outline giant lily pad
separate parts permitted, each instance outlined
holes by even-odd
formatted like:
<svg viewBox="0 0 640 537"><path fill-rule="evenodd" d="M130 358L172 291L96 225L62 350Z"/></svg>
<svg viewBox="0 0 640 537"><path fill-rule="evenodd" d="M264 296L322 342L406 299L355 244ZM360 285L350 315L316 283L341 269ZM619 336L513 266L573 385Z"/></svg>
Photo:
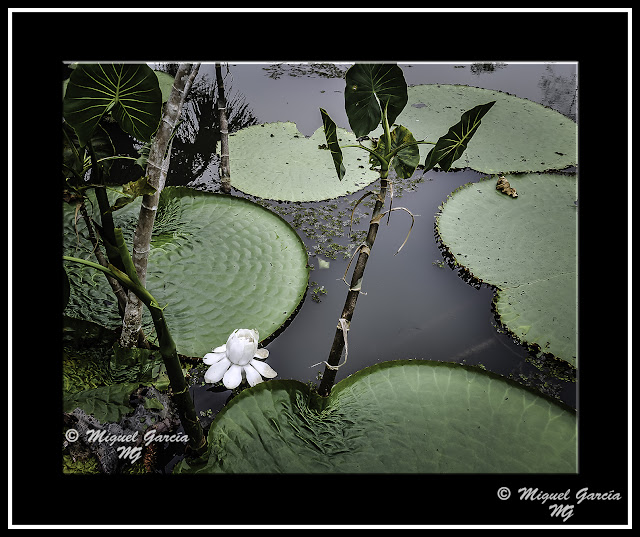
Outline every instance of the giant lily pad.
<svg viewBox="0 0 640 537"><path fill-rule="evenodd" d="M167 187L162 191L148 262L147 288L161 304L168 304L164 312L179 354L199 357L225 342L230 333L236 328L256 328L263 340L274 333L295 311L305 294L308 281L308 257L304 244L290 225L277 215L256 204L244 199L195 191L184 187ZM65 311L67 315L92 321L114 329L120 324L114 297L103 274L78 264L67 263L66 268L72 285L69 303ZM74 227L74 206L64 205L64 254L91 259L91 249L82 220ZM116 225L122 227L128 244L132 244L132 236L140 206L139 199L115 213ZM145 331L150 334L154 327L146 314Z"/></svg>
<svg viewBox="0 0 640 537"><path fill-rule="evenodd" d="M380 363L360 371L335 385L329 397L323 399L301 382L289 380L268 381L245 390L220 411L210 428L208 436L209 452L198 462L180 461L175 473L310 473L314 472L393 473L576 473L576 412L511 381L483 370L451 363L421 360L401 360Z"/></svg>
<svg viewBox="0 0 640 537"><path fill-rule="evenodd" d="M559 113L538 103L498 91L459 85L420 85L408 87L408 103L395 122L407 127L417 140L436 141L447 132L450 127L460 121L461 113L491 101L497 101L483 120L482 126L470 141L462 157L454 163L454 168L469 167L483 173L501 173L558 170L577 164L577 127L575 122ZM424 160L433 146L426 144L420 144L420 161ZM377 135L383 132L378 128Z"/></svg>
<svg viewBox="0 0 640 537"><path fill-rule="evenodd" d="M437 227L441 239L457 263L463 266L476 278L494 286L498 289L496 308L501 321L517 338L530 345L537 345L543 351L576 366L577 290L577 179L575 175L551 174L506 175L511 186L516 190L518 197L514 198L496 190L496 177L470 184L459 190L446 202L437 218Z"/></svg>
<svg viewBox="0 0 640 537"><path fill-rule="evenodd" d="M246 127L229 136L229 145L232 158L231 185L244 193L264 198L285 201L317 201L336 198L362 189L376 180L380 174L369 169L368 158L370 153L358 148L347 148L342 151L344 167L346 171L341 181L336 175L336 169L331 153L328 149L323 127L318 128L311 137L307 138L297 130L296 124L289 122L280 122ZM357 144L354 134L338 127L335 133L340 145Z"/></svg>

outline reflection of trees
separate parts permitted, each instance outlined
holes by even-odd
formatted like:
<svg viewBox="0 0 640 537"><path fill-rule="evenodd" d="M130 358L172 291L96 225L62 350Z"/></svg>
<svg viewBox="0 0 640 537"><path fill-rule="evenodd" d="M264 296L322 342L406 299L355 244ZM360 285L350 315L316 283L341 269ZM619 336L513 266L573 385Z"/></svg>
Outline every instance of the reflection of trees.
<svg viewBox="0 0 640 537"><path fill-rule="evenodd" d="M470 65L470 70L472 74L479 75L483 73L492 72L498 69L504 68L506 64L502 62L477 62Z"/></svg>
<svg viewBox="0 0 640 537"><path fill-rule="evenodd" d="M552 66L547 64L546 70L546 74L542 76L538 84L542 91L543 97L541 103L560 112L575 121L576 115L577 86L575 73L570 77L556 75Z"/></svg>
<svg viewBox="0 0 640 537"><path fill-rule="evenodd" d="M216 153L220 139L218 117L216 105L217 100L216 83L205 75L195 81L185 102L182 120L173 142L170 168L167 179L167 185L184 185L196 181L213 165L216 176L219 157ZM227 117L231 133L247 126L257 124L257 119L241 95L236 92L233 98L228 97L230 87L225 80L225 92L227 96ZM172 74L173 64L162 64L161 70ZM233 155L231 155L231 167L233 167Z"/></svg>

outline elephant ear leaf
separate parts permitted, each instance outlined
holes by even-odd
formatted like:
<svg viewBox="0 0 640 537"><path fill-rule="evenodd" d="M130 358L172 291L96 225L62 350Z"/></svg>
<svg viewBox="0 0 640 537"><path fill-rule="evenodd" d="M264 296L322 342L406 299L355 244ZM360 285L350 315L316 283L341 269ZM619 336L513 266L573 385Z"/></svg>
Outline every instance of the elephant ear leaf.
<svg viewBox="0 0 640 537"><path fill-rule="evenodd" d="M497 101L493 101L488 103L474 107L463 114L459 123L449 128L448 132L438 140L434 148L430 151L425 160L424 171L425 172L431 169L438 163L445 172L450 169L454 161L461 157L467 146L470 140L480 126L482 118Z"/></svg>
<svg viewBox="0 0 640 537"><path fill-rule="evenodd" d="M390 133L391 141L391 149L392 151L400 147L404 144L412 144L398 151L392 162L393 168L398 178L403 179L407 179L412 176L420 160L419 150L413 135L408 129L402 126L398 126ZM385 135L380 138L380 142L384 142Z"/></svg>
<svg viewBox="0 0 640 537"><path fill-rule="evenodd" d="M338 177L341 182L345 174L345 167L343 164L343 156L338 142L336 125L324 109L320 108L320 110L323 122L324 131L328 148L331 152Z"/></svg>
<svg viewBox="0 0 640 537"><path fill-rule="evenodd" d="M357 138L367 135L379 125L382 118L382 110L386 107L388 123L392 124L406 105L408 100L407 85L401 68L394 64L354 64L345 75L345 109L351 127Z"/></svg>
<svg viewBox="0 0 640 537"><path fill-rule="evenodd" d="M157 76L151 68L143 64L80 64L70 75L63 101L63 111L65 119L76 131L81 148L85 146L102 118L109 113L126 133L143 142L149 142L158 128L162 112L162 95Z"/></svg>

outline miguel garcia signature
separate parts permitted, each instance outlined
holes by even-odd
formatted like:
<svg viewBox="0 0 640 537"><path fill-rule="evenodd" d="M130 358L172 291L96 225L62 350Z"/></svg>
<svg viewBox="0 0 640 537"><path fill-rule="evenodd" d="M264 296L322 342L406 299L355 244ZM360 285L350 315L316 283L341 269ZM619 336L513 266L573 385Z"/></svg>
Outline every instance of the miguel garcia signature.
<svg viewBox="0 0 640 537"><path fill-rule="evenodd" d="M574 503L556 503L559 502L570 502L573 500L570 488L563 492L547 492L531 487L523 487L518 490L521 500L539 501L543 505L548 501L555 502L549 505L550 516L562 518L565 522L573 515ZM596 501L621 500L621 495L613 490L605 492L590 492L587 486L579 490L575 494L575 501L578 505L585 501Z"/></svg>

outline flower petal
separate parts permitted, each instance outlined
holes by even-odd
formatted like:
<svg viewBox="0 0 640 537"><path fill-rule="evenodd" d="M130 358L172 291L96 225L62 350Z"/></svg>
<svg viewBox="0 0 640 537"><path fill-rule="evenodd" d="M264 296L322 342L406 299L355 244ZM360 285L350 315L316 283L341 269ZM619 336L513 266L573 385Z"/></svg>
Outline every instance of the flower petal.
<svg viewBox="0 0 640 537"><path fill-rule="evenodd" d="M264 348L262 348L257 350L254 356L254 358L266 359L269 355L269 353L268 349Z"/></svg>
<svg viewBox="0 0 640 537"><path fill-rule="evenodd" d="M222 352L218 352L214 351L215 352L205 354L203 358L203 362L207 365L212 365L216 363L222 359L226 357L226 353Z"/></svg>
<svg viewBox="0 0 640 537"><path fill-rule="evenodd" d="M242 367L235 364L231 364L231 365L224 375L223 382L226 388L231 389L236 388L242 381Z"/></svg>
<svg viewBox="0 0 640 537"><path fill-rule="evenodd" d="M229 338L226 345L227 352L227 356L232 363L242 366L247 365L253 358L257 350L258 342L254 337L255 331L243 329L234 331Z"/></svg>
<svg viewBox="0 0 640 537"><path fill-rule="evenodd" d="M254 386L259 383L262 382L262 378L259 372L249 364L243 368L247 380L250 386Z"/></svg>
<svg viewBox="0 0 640 537"><path fill-rule="evenodd" d="M215 348L212 352L217 353L225 353L226 351L226 344Z"/></svg>
<svg viewBox="0 0 640 537"><path fill-rule="evenodd" d="M277 374L269 365L265 363L258 360L252 360L250 365L257 370L260 375L266 378L274 378Z"/></svg>
<svg viewBox="0 0 640 537"><path fill-rule="evenodd" d="M220 381L223 377L231 365L230 361L225 357L214 364L205 372L204 379L205 383L214 383Z"/></svg>

